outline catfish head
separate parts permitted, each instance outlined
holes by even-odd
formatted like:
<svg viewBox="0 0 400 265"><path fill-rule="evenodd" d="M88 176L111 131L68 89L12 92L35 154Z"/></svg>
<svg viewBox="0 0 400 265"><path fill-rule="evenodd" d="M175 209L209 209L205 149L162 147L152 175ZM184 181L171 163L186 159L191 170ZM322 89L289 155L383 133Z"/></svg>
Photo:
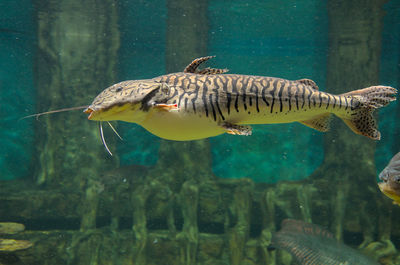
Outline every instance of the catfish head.
<svg viewBox="0 0 400 265"><path fill-rule="evenodd" d="M139 123L145 118L150 108L157 102L162 102L162 96L168 94L169 86L165 83L151 79L144 80L134 80L124 81L113 85L107 88L98 95L94 100L84 111L85 113L89 114L88 119L98 121L109 121L118 120Z"/></svg>

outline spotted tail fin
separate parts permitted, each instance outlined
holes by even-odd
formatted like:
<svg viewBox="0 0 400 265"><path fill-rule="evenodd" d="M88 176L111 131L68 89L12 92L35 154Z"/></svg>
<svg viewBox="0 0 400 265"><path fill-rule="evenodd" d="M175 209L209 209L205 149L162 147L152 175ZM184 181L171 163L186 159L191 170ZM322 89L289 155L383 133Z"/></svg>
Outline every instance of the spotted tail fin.
<svg viewBox="0 0 400 265"><path fill-rule="evenodd" d="M386 86L372 86L370 87L350 92L340 95L352 100L351 108L352 110L351 116L343 116L339 115L348 126L350 128L357 134L363 135L375 140L380 140L380 132L378 131L376 121L372 115L374 110L385 106L392 101L396 100L395 96L398 91L394 88Z"/></svg>

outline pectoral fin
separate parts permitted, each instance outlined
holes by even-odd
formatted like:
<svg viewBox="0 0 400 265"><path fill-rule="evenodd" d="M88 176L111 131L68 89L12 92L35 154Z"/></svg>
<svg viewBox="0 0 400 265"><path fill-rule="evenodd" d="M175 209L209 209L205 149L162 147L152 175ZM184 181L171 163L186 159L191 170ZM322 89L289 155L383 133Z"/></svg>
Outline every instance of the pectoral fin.
<svg viewBox="0 0 400 265"><path fill-rule="evenodd" d="M306 126L310 127L319 131L324 132L328 131L329 129L330 113L326 113L321 115L316 116L311 119L302 121L298 121L301 123Z"/></svg>
<svg viewBox="0 0 400 265"><path fill-rule="evenodd" d="M234 135L243 135L248 136L252 134L252 128L249 126L238 125L227 123L225 123L221 125L226 131L226 133Z"/></svg>
<svg viewBox="0 0 400 265"><path fill-rule="evenodd" d="M179 108L177 104L156 104L155 103L154 108L159 109L163 111L170 111L179 110Z"/></svg>

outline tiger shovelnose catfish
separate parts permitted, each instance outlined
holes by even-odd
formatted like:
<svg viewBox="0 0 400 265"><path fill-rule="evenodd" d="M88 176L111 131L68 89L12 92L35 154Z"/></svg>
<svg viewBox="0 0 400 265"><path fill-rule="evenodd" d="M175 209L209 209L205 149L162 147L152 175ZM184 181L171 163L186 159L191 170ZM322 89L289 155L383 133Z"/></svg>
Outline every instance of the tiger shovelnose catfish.
<svg viewBox="0 0 400 265"><path fill-rule="evenodd" d="M265 124L299 122L316 130L324 132L329 129L329 119L332 113L341 118L354 132L376 140L381 138L372 114L375 109L382 107L394 100L397 90L387 86L374 86L338 95L334 95L319 91L314 81L307 79L302 79L293 81L280 78L247 75L229 74L224 74L228 70L211 68L199 69L199 65L214 56L209 56L196 59L185 68L183 72L169 74L149 79L124 81L108 87L95 98L91 105L48 112L29 116L35 116L67 110L87 108L83 111L89 115L87 119L98 121L102 140L108 150L104 140L101 122L106 121L120 120L139 124L153 134L165 139L180 141L201 139L227 133L237 135L251 135L252 131L250 124Z"/></svg>
<svg viewBox="0 0 400 265"><path fill-rule="evenodd" d="M258 76L231 74L223 74L228 70L207 68L199 71L198 66L214 56L209 56L196 59L181 72L164 75L152 79L124 81L107 88L96 97L93 102L84 112L89 114L88 120L105 121L118 120L137 123L153 134L165 139L181 141L201 139L226 133L238 135L250 135L252 131L248 124L265 124L299 122L316 130L326 132L329 128L329 118L332 113L341 118L354 132L376 140L381 139L372 112L394 100L397 90L387 86L374 86L338 95L334 95L319 91L317 86L312 80L302 79L293 81L279 78Z"/></svg>

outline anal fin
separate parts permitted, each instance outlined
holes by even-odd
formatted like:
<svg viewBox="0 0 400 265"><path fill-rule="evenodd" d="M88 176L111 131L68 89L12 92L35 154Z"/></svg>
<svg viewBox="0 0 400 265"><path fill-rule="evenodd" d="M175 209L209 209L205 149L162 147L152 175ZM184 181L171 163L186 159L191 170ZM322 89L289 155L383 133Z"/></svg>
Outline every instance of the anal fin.
<svg viewBox="0 0 400 265"><path fill-rule="evenodd" d="M376 140L380 140L381 135L377 128L376 122L373 116L372 115L372 108L366 108L359 110L356 114L352 116L352 119L341 118L344 122L354 133L358 134L363 135L372 139Z"/></svg>
<svg viewBox="0 0 400 265"><path fill-rule="evenodd" d="M325 132L329 130L329 125L331 113L326 113L313 117L312 119L300 121L298 121L304 125L322 132Z"/></svg>
<svg viewBox="0 0 400 265"><path fill-rule="evenodd" d="M234 135L241 135L248 136L252 134L252 128L249 126L237 125L235 124L225 123L221 125L226 131L226 133Z"/></svg>

